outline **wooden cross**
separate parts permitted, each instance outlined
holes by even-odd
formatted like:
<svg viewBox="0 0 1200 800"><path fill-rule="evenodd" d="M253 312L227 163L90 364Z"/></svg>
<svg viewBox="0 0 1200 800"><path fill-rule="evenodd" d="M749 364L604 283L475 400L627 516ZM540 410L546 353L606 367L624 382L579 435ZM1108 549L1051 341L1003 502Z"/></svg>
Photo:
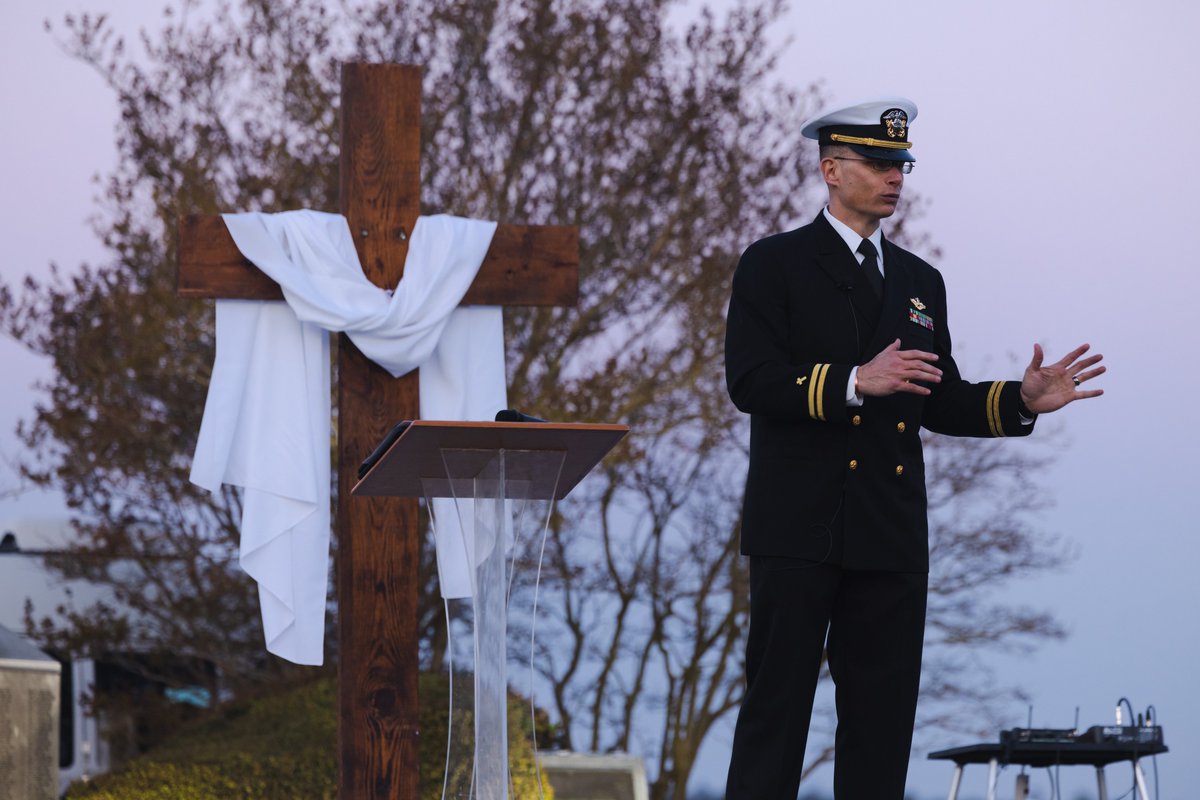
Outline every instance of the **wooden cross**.
<svg viewBox="0 0 1200 800"><path fill-rule="evenodd" d="M339 796L343 800L381 799L408 800L417 797L419 764L417 612L419 535L417 500L404 498L363 498L350 496L358 464L397 421L419 417L417 372L395 379L364 357L343 333L339 344L338 399L338 482L336 587L338 604L338 730ZM402 275L409 237L419 213L421 71L417 66L344 64L341 77L340 211L348 220L366 276L379 287L394 288ZM482 267L462 303L481 305L575 305L578 295L578 229L568 226L532 226L501 224L497 230ZM182 296L204 298L283 299L280 287L241 256L220 216L191 216L180 219L178 289Z"/></svg>

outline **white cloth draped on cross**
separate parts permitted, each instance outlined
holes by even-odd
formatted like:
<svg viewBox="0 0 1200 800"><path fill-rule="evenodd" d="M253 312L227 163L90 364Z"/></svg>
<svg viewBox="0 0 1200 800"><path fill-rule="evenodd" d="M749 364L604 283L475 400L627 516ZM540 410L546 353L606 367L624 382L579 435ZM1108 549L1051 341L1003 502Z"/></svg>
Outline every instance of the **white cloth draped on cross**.
<svg viewBox="0 0 1200 800"><path fill-rule="evenodd" d="M329 553L331 477L331 397L328 331L344 331L363 354L397 377L420 366L420 416L448 420L484 420L507 405L501 308L457 307L476 275L491 242L497 223L443 215L419 217L410 241L402 280L392 293L373 285L363 274L345 217L306 210L271 214L231 214L223 217L240 252L282 287L287 303L218 300L216 356L191 474L192 482L215 493L223 483L243 488L240 564L258 584L268 651L299 664L322 664ZM469 562L455 513L438 515L437 545L440 583L444 597L470 597Z"/></svg>

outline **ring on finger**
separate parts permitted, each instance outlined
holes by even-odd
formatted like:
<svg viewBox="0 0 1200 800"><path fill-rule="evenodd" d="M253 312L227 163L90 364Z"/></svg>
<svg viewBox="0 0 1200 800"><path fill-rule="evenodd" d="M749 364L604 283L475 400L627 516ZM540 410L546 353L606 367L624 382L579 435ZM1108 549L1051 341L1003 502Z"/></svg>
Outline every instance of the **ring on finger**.
<svg viewBox="0 0 1200 800"><path fill-rule="evenodd" d="M1081 384L1081 380L1079 376L1075 375L1076 376L1072 376L1072 380L1075 386L1077 387Z"/></svg>

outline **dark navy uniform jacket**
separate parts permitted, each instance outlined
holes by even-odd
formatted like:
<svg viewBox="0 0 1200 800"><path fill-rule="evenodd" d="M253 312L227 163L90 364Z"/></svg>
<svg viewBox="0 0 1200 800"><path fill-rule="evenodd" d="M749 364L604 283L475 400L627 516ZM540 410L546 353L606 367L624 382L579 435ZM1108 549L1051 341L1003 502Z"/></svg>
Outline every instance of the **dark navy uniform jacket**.
<svg viewBox="0 0 1200 800"><path fill-rule="evenodd" d="M877 300L863 278L856 257L821 213L811 225L756 241L742 255L734 277L726 333L726 376L730 396L738 409L751 415L750 459L743 513L741 547L743 554L828 560L831 525L844 537L841 564L847 568L913 572L928 571L928 521L920 428L957 436L1020 436L1030 434L1033 424L1020 424L1019 381L971 383L962 379L951 354L944 281L935 267L884 239L882 253L886 276L883 300ZM943 377L928 397L907 393L865 398L862 407L847 407L845 394L852 366L865 364L898 337L902 348L936 352Z"/></svg>

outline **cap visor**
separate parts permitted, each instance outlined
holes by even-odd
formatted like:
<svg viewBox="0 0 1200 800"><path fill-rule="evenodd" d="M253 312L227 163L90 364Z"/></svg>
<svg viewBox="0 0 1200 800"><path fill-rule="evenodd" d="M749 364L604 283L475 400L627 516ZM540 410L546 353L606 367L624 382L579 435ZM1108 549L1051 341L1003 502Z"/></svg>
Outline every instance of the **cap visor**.
<svg viewBox="0 0 1200 800"><path fill-rule="evenodd" d="M898 149L880 148L854 144L846 145L855 152L870 159L903 162L915 162L915 157L906 149Z"/></svg>

